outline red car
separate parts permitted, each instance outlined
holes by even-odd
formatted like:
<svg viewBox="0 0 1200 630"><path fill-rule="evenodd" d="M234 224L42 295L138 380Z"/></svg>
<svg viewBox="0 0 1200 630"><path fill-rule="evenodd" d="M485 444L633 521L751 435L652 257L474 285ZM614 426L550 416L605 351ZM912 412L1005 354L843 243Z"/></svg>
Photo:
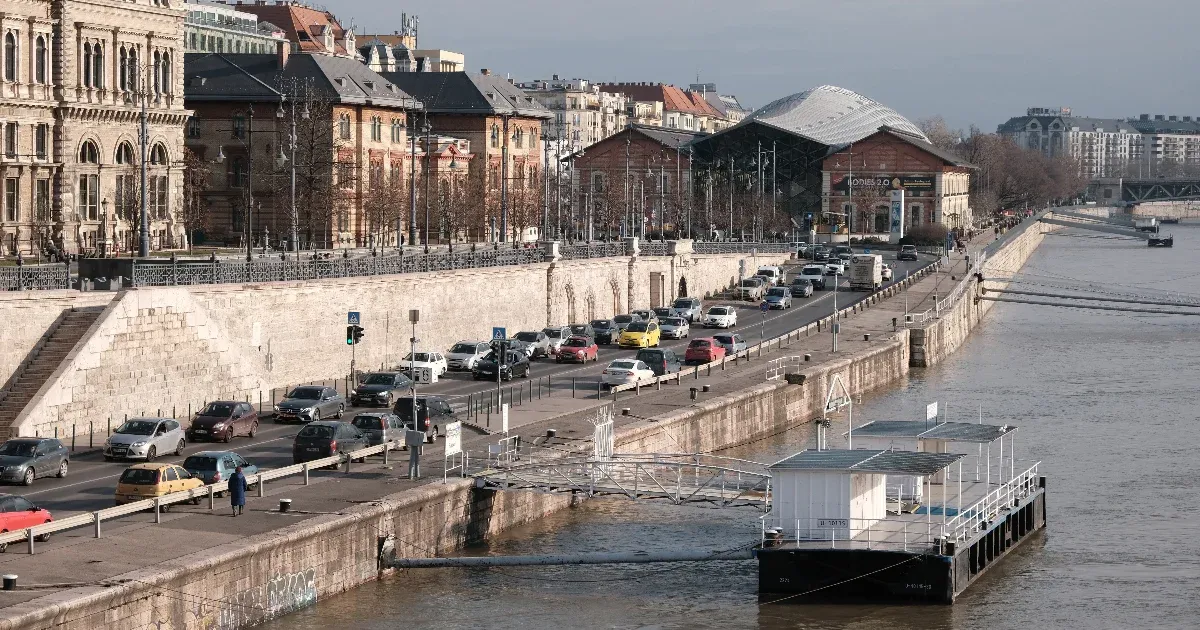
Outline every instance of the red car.
<svg viewBox="0 0 1200 630"><path fill-rule="evenodd" d="M690 341L685 353L685 363L694 365L712 362L720 360L724 358L726 354L725 348L711 338L701 338Z"/></svg>
<svg viewBox="0 0 1200 630"><path fill-rule="evenodd" d="M562 344L556 356L556 363L571 362L585 363L590 360L593 361L598 361L598 346L592 338L579 336L571 336Z"/></svg>
<svg viewBox="0 0 1200 630"><path fill-rule="evenodd" d="M10 494L0 494L0 533L17 531L38 525L51 522L53 518L47 510L38 507L23 497ZM44 541L49 538L49 534L37 535L37 540ZM0 544L0 553L6 549L7 544Z"/></svg>

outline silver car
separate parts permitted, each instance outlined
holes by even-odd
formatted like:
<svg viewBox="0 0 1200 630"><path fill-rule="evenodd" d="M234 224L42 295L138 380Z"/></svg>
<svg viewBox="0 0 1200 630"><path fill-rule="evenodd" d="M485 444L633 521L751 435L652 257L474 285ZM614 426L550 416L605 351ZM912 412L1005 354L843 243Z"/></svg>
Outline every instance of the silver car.
<svg viewBox="0 0 1200 630"><path fill-rule="evenodd" d="M714 341L719 345L725 348L728 357L736 353L747 349L748 345L742 336L738 334L724 333L713 335Z"/></svg>
<svg viewBox="0 0 1200 630"><path fill-rule="evenodd" d="M526 356L531 359L548 356L550 353L550 340L546 333L539 331L522 331L515 335L514 339L525 344L524 349Z"/></svg>
<svg viewBox="0 0 1200 630"><path fill-rule="evenodd" d="M543 329L542 332L545 333L550 354L556 355L561 346L572 334L569 326L551 326Z"/></svg>
<svg viewBox="0 0 1200 630"><path fill-rule="evenodd" d="M675 316L685 318L690 324L702 319L702 304L700 298L690 297L682 297L676 299L673 303L671 308Z"/></svg>
<svg viewBox="0 0 1200 630"><path fill-rule="evenodd" d="M276 417L276 422L307 422L316 421L326 418L342 418L346 405L345 398L333 388L318 386L298 386L288 393L286 398L275 405Z"/></svg>
<svg viewBox="0 0 1200 630"><path fill-rule="evenodd" d="M158 455L166 453L181 454L186 445L185 433L179 422L172 419L158 418L134 418L125 422L106 440L103 453L106 461L117 459L144 459L148 462L153 461Z"/></svg>
<svg viewBox="0 0 1200 630"><path fill-rule="evenodd" d="M662 338L675 339L683 339L688 337L690 333L690 325L687 319L680 317L666 317L660 320L660 329Z"/></svg>
<svg viewBox="0 0 1200 630"><path fill-rule="evenodd" d="M472 370L476 362L492 350L489 343L480 341L459 341L445 355L449 370L458 371L468 371Z"/></svg>

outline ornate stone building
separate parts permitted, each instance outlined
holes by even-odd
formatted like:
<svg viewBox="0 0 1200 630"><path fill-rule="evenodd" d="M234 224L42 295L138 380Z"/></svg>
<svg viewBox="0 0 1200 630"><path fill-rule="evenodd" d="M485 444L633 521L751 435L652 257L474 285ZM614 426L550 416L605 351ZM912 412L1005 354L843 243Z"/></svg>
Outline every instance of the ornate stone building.
<svg viewBox="0 0 1200 630"><path fill-rule="evenodd" d="M35 255L39 250L89 254L122 250L136 243L135 233L140 202L140 165L144 155L148 163L147 204L151 217L151 247L160 248L181 245L182 232L174 228L173 210L180 203L183 126L187 116L182 99L182 40L185 11L170 0L0 0L0 121L3 131L3 150L0 154L3 194L0 200L0 245L4 255ZM139 138L140 111L144 104L148 122L148 142L143 152Z"/></svg>

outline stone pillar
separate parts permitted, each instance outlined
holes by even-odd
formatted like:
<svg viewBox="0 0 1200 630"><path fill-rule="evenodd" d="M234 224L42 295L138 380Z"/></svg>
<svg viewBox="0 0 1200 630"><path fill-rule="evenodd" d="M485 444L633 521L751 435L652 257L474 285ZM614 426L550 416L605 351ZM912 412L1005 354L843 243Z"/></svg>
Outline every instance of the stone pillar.
<svg viewBox="0 0 1200 630"><path fill-rule="evenodd" d="M541 244L544 254L544 260L553 264L557 262L561 259L560 248L560 241L543 241Z"/></svg>
<svg viewBox="0 0 1200 630"><path fill-rule="evenodd" d="M633 257L639 256L640 252L639 241L638 237L628 237L624 239L626 250L626 255Z"/></svg>

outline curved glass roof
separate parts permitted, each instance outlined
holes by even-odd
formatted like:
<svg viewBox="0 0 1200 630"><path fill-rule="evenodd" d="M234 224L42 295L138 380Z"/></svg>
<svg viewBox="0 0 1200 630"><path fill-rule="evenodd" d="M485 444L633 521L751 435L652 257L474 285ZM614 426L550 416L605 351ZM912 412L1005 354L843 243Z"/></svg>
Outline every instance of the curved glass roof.
<svg viewBox="0 0 1200 630"><path fill-rule="evenodd" d="M780 99L762 107L746 118L746 121L757 120L831 146L847 144L861 139L877 131L879 127L886 125L899 131L906 132L928 142L927 138L916 125L891 108L850 90L830 85L824 85Z"/></svg>

